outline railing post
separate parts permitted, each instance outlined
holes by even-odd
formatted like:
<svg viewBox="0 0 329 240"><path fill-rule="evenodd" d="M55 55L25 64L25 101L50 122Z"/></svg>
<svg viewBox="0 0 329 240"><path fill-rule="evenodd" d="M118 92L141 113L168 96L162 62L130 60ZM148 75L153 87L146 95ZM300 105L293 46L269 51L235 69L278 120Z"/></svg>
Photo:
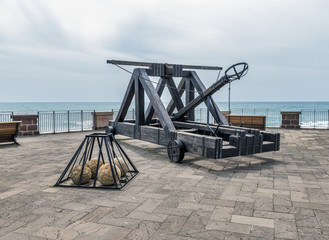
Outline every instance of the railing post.
<svg viewBox="0 0 329 240"><path fill-rule="evenodd" d="M93 114L93 124L92 129L95 130L96 130L96 113L94 109Z"/></svg>
<svg viewBox="0 0 329 240"><path fill-rule="evenodd" d="M83 131L83 110L81 110L81 131Z"/></svg>
<svg viewBox="0 0 329 240"><path fill-rule="evenodd" d="M39 111L37 112L38 118L37 129L40 133L40 126L39 128L40 122L40 116Z"/></svg>
<svg viewBox="0 0 329 240"><path fill-rule="evenodd" d="M56 128L55 119L55 111L53 111L53 132L55 135L55 126Z"/></svg>
<svg viewBox="0 0 329 240"><path fill-rule="evenodd" d="M67 118L68 122L68 132L70 132L70 122L69 111L67 111L67 116L68 114Z"/></svg>
<svg viewBox="0 0 329 240"><path fill-rule="evenodd" d="M329 109L328 111L328 121L327 119L328 128L329 130Z"/></svg>

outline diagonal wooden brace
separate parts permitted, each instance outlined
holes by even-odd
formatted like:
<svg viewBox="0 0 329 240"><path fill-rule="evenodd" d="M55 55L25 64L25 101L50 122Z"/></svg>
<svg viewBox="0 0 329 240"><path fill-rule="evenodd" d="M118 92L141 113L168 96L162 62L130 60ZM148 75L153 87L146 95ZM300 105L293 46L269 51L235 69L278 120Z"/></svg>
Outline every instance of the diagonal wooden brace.
<svg viewBox="0 0 329 240"><path fill-rule="evenodd" d="M176 132L176 129L161 100L158 94L148 76L145 70L146 69L141 68L139 70L138 68L139 74L139 80L144 89L144 90L148 97L157 115L162 126L166 133L175 132Z"/></svg>
<svg viewBox="0 0 329 240"><path fill-rule="evenodd" d="M200 94L199 96L194 99L183 108L174 115L174 119L176 120L180 119L184 116L189 112L199 105L203 102L206 101L207 97L209 97L212 95L228 83L227 78L224 76L217 81L208 88L201 93Z"/></svg>

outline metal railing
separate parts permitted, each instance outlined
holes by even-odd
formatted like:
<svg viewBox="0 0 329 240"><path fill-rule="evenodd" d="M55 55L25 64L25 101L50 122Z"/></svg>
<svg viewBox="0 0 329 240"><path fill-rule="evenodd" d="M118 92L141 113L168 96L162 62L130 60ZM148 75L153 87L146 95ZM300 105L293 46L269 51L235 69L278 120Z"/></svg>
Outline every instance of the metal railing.
<svg viewBox="0 0 329 240"><path fill-rule="evenodd" d="M12 118L13 112L7 111L0 111L0 122L8 122L12 121Z"/></svg>
<svg viewBox="0 0 329 240"><path fill-rule="evenodd" d="M302 128L312 128L316 129L317 128L322 129L326 128L329 129L329 110L311 110L305 109L301 111L300 120L301 129Z"/></svg>
<svg viewBox="0 0 329 240"><path fill-rule="evenodd" d="M280 114L280 109L253 109L246 108L242 109L231 109L231 115L259 115L266 116L266 126L269 127L278 127L281 125L282 119L281 112ZM207 109L205 108L198 108L200 109L195 109L195 120L201 122L206 122L207 120ZM214 122L214 120L212 116L210 116L210 122Z"/></svg>
<svg viewBox="0 0 329 240"><path fill-rule="evenodd" d="M126 119L135 119L135 109L129 109L126 116ZM115 119L119 111L120 110L113 110L112 108L113 113L114 111L113 119Z"/></svg>
<svg viewBox="0 0 329 240"><path fill-rule="evenodd" d="M317 128L322 129L329 128L329 110L301 110L300 120L301 128ZM259 115L266 116L266 127L280 127L282 122L281 109L277 109L245 108L234 108L230 110L232 115ZM195 120L199 122L207 122L207 108L196 108L195 111ZM135 112L134 109L129 109L126 118L129 119L133 119L136 117L134 116ZM117 110L112 110L114 113L114 120L119 110ZM210 113L210 122L214 122L213 118Z"/></svg>
<svg viewBox="0 0 329 240"><path fill-rule="evenodd" d="M38 121L38 126L40 133L48 133L65 132L91 130L93 127L93 111L38 111L39 118ZM325 129L329 129L329 110L324 110L304 109L301 110L300 121L301 128ZM234 108L230 110L232 115L261 115L266 116L266 127L279 127L282 121L281 110L279 109L274 109L238 108ZM195 120L201 122L207 122L207 108L197 108L195 111ZM12 121L12 116L15 113L8 111L0 111L0 122L5 122ZM135 109L129 109L125 119L135 119ZM114 120L118 114L118 110L112 110L114 113ZM214 120L210 113L210 122L214 122Z"/></svg>
<svg viewBox="0 0 329 240"><path fill-rule="evenodd" d="M281 111L280 109L232 109L231 112L232 115L259 115L266 116L266 126L269 127L278 127L280 126L282 122L282 118Z"/></svg>
<svg viewBox="0 0 329 240"><path fill-rule="evenodd" d="M38 114L39 118L38 119L38 129L40 133L47 133L66 132L77 131L92 130L93 126L93 111L39 111Z"/></svg>

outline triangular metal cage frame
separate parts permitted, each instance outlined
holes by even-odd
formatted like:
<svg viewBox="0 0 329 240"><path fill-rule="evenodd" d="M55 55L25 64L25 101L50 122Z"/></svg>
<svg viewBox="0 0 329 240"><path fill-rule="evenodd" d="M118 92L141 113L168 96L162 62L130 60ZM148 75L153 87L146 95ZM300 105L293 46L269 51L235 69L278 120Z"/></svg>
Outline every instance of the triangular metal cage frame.
<svg viewBox="0 0 329 240"><path fill-rule="evenodd" d="M86 135L84 139L61 175L55 185L55 186L60 187L73 187L88 188L111 189L122 189L130 182L136 177L139 172L133 163L118 142L115 137L112 133L105 134L101 133L95 133ZM86 184L81 184L82 177L83 171L86 166L86 163L94 157L95 159L95 145L97 149L98 147L97 159L96 176L92 179ZM111 167L111 171L114 181L114 185L103 185L98 181L97 177L98 171L100 167L100 162L104 163L109 163ZM78 165L82 166L80 177L79 184L74 184L70 179L70 174L73 168ZM118 172L114 166L115 158L120 165L118 169L126 168L128 170L124 177L119 176ZM120 162L118 158L122 159ZM121 165L122 164L126 166Z"/></svg>

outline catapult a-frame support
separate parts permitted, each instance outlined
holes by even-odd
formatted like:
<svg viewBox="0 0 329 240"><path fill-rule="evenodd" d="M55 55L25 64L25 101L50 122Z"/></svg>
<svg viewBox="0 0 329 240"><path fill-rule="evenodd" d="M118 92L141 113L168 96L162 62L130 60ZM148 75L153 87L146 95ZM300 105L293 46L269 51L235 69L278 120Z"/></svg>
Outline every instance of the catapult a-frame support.
<svg viewBox="0 0 329 240"><path fill-rule="evenodd" d="M136 68L133 72L120 109L115 122L124 122L128 110L134 97L135 97L135 125L138 126L151 124L153 115L155 113L162 127L166 133L175 132L176 129L172 121L174 119L173 114L175 108L179 111L185 107L195 99L195 93L202 94L206 89L204 85L197 75L195 71L186 71L182 70L184 66L176 65L171 75L165 73L162 69L166 69L164 64L162 68L158 66L151 66L154 67L150 69L140 68ZM212 115L216 121L222 125L228 125L227 121L218 108L211 96L209 96L210 100L210 104L209 108ZM166 108L161 100L161 96L166 86L167 86L172 98ZM192 108L189 108L186 112L187 119L191 121L195 121L194 109L197 105ZM160 78L155 89L149 76L156 76L160 74ZM144 91L150 102L145 112L145 106ZM182 77L177 87L173 79L175 76ZM185 106L181 98L185 92ZM218 70L222 68L216 67L208 67L210 68ZM206 102L206 97L201 102ZM191 66L195 68L199 66Z"/></svg>
<svg viewBox="0 0 329 240"><path fill-rule="evenodd" d="M127 114L128 109L135 95L135 122L136 126L145 125L146 120L150 121L149 119L151 115L152 110L156 113L161 124L163 128L166 132L175 132L176 130L165 107L160 98L159 92L161 96L164 86L162 83L164 78L161 77L156 91L154 87L146 72L144 68L139 68L134 70L131 78L126 92L120 109L116 118L116 122L123 122ZM144 92L145 92L150 101L151 107L148 107L148 111L144 115L145 101L144 96Z"/></svg>

